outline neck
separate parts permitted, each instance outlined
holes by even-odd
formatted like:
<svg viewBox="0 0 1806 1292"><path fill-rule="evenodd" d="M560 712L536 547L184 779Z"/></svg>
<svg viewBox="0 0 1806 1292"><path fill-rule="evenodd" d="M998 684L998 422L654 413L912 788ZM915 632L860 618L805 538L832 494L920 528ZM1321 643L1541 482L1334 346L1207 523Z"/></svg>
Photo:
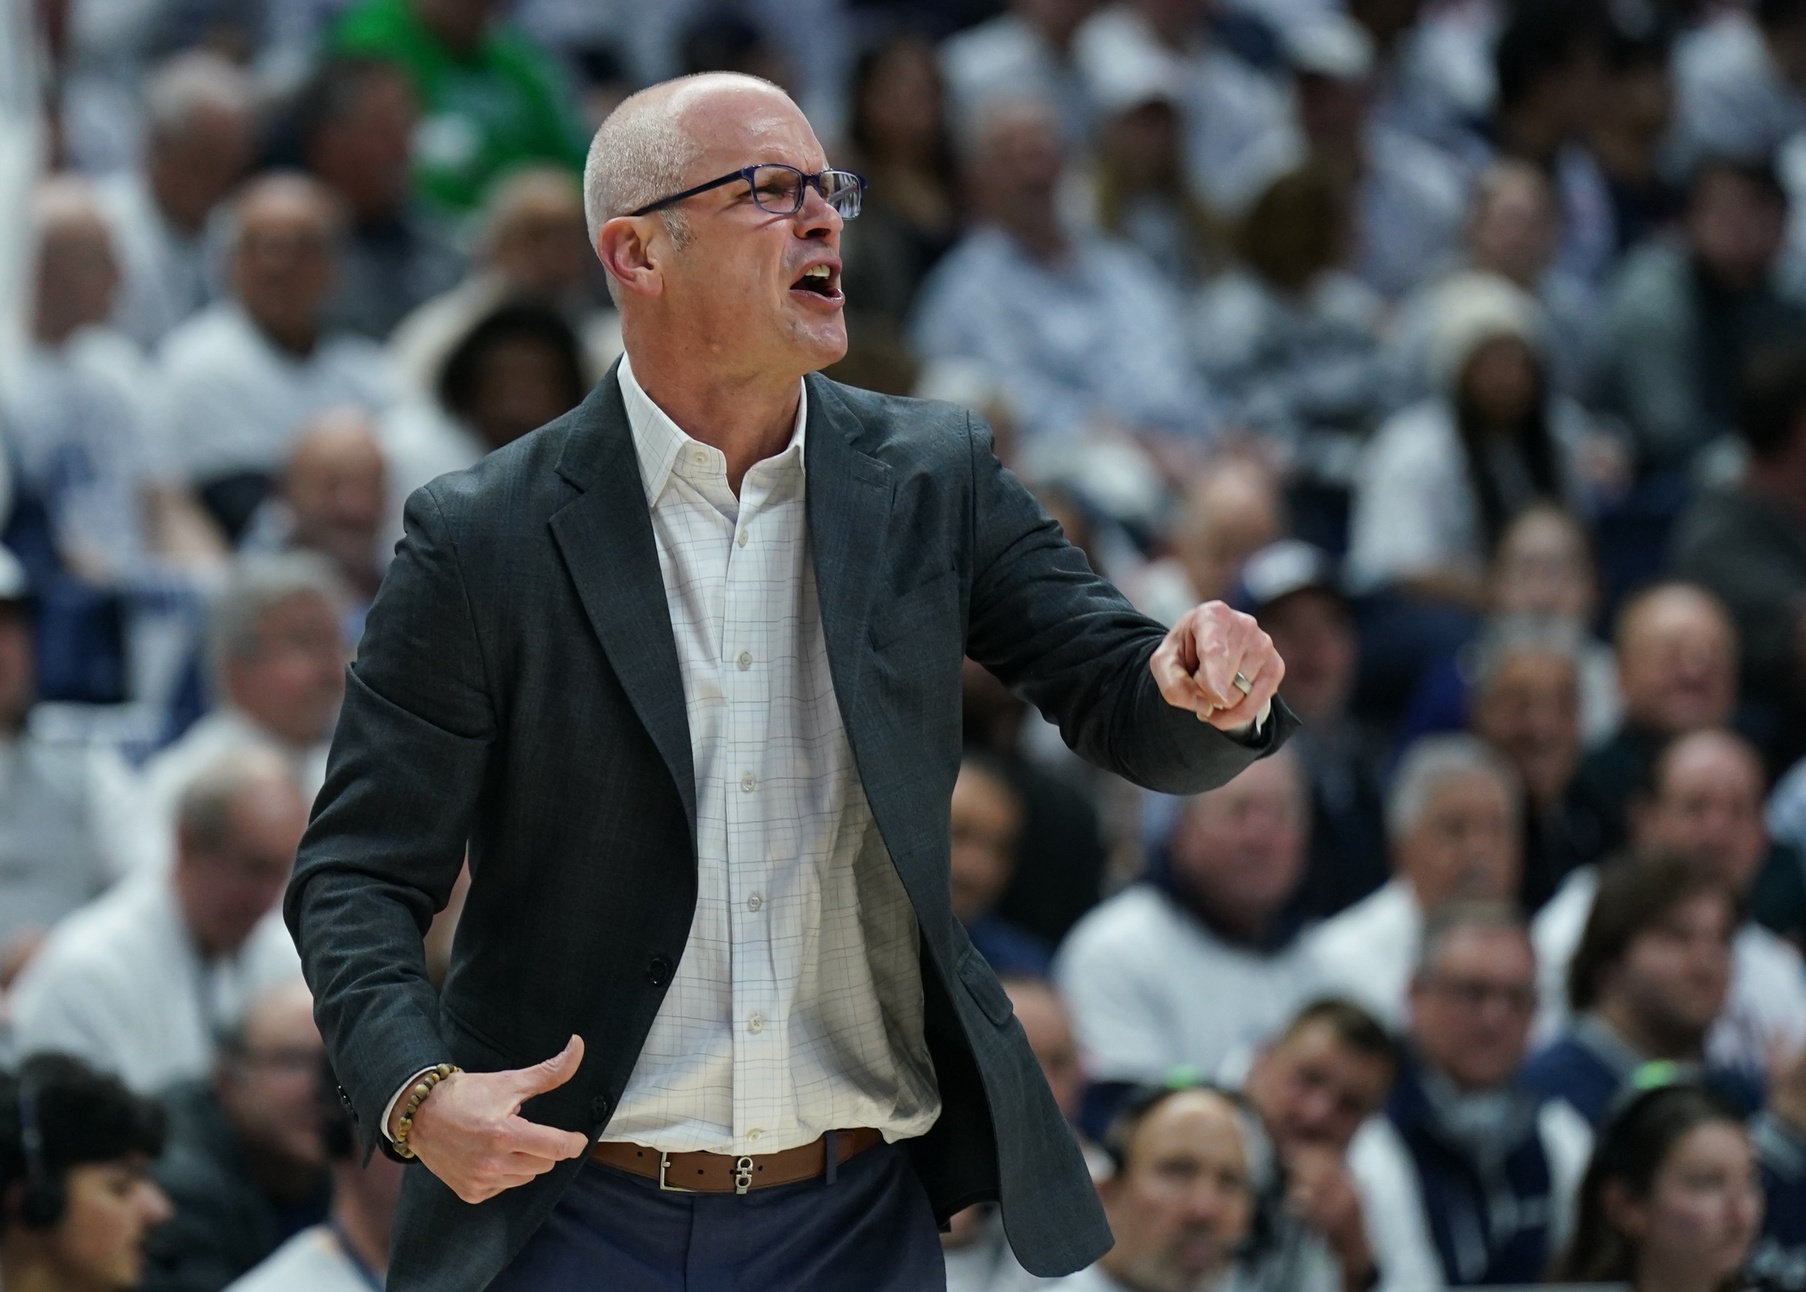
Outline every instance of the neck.
<svg viewBox="0 0 1806 1292"><path fill-rule="evenodd" d="M68 1275L55 1269L50 1262L19 1251L10 1233L5 1246L0 1248L0 1286L7 1292L109 1292L103 1287Z"/></svg>
<svg viewBox="0 0 1806 1292"><path fill-rule="evenodd" d="M365 1208L354 1203L355 1186L347 1186L346 1173L340 1173L335 1183L332 1219L344 1243L350 1248L352 1256L380 1280L386 1273L390 1234L388 1225L370 1216Z"/></svg>
<svg viewBox="0 0 1806 1292"><path fill-rule="evenodd" d="M1068 242L1057 218L1051 217L1015 223L1004 227L1009 236L1025 249L1033 259L1046 263L1058 262L1064 258L1068 250Z"/></svg>
<svg viewBox="0 0 1806 1292"><path fill-rule="evenodd" d="M1633 1286L1634 1292L1714 1292L1721 1286L1721 1282L1699 1272L1673 1268L1671 1256L1661 1260L1639 1259Z"/></svg>
<svg viewBox="0 0 1806 1292"><path fill-rule="evenodd" d="M1589 134L1589 148L1604 171L1614 179L1636 185L1653 181L1656 173L1654 154L1650 140L1639 133L1614 125L1602 125Z"/></svg>
<svg viewBox="0 0 1806 1292"><path fill-rule="evenodd" d="M1677 1062L1698 1062L1703 1055L1703 1038L1699 1036L1682 1037L1673 1035L1664 1036L1659 1029L1650 1027L1632 1011L1622 998L1608 996L1597 1004L1594 1013L1621 1041L1644 1060L1662 1059Z"/></svg>
<svg viewBox="0 0 1806 1292"><path fill-rule="evenodd" d="M253 317L254 326L278 347L295 355L305 357L313 351L319 332L313 321L277 322Z"/></svg>
<svg viewBox="0 0 1806 1292"><path fill-rule="evenodd" d="M754 463L781 452L792 436L800 397L800 377L755 372L734 376L706 368L699 371L681 356L682 346L639 344L628 335L634 377L644 392L687 434L720 450L726 457L729 484L737 495L746 473Z"/></svg>
<svg viewBox="0 0 1806 1292"><path fill-rule="evenodd" d="M32 338L37 344L51 350L59 349L83 326L80 320L49 317L41 313L33 319Z"/></svg>
<svg viewBox="0 0 1806 1292"><path fill-rule="evenodd" d="M165 159L153 156L146 168L146 179L154 204L166 222L185 238L191 239L200 235L207 213L205 209L198 211L189 209L192 203L186 201L176 180L181 166L172 159Z"/></svg>
<svg viewBox="0 0 1806 1292"><path fill-rule="evenodd" d="M1558 124L1536 111L1525 109L1501 121L1501 143L1505 152L1540 166L1548 166L1564 140L1565 133Z"/></svg>

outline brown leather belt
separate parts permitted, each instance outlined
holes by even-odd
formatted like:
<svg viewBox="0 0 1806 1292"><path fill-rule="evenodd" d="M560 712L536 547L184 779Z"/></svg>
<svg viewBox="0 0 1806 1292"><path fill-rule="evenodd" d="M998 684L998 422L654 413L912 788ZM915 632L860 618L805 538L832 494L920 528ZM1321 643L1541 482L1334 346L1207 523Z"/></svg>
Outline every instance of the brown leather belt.
<svg viewBox="0 0 1806 1292"><path fill-rule="evenodd" d="M590 1160L657 1181L663 1191L744 1194L749 1191L820 1178L827 1173L827 1140L834 1140L836 1166L883 1141L881 1132L869 1127L832 1131L810 1143L792 1149L768 1154L739 1156L706 1152L661 1153L655 1149L625 1141L603 1141L592 1146Z"/></svg>

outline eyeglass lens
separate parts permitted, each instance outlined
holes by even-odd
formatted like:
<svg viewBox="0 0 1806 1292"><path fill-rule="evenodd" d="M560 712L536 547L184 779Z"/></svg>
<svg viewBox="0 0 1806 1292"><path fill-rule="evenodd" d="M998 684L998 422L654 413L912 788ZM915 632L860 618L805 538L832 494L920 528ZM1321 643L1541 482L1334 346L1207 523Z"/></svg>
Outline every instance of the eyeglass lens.
<svg viewBox="0 0 1806 1292"><path fill-rule="evenodd" d="M796 169L778 164L755 167L752 186L754 202L762 209L775 214L790 215L802 208L807 177ZM857 177L848 171L828 170L820 174L820 187L826 201L846 220L857 216L861 206L862 191Z"/></svg>

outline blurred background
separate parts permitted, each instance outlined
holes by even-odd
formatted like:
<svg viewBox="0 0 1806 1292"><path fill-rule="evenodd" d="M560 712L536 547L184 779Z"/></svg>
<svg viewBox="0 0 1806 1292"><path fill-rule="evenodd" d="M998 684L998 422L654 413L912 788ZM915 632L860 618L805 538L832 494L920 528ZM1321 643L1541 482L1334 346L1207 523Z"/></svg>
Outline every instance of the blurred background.
<svg viewBox="0 0 1806 1292"><path fill-rule="evenodd" d="M379 1287L398 1166L357 1162L276 904L408 493L574 407L620 352L620 331L585 231L579 177L593 129L633 89L677 74L725 68L770 78L796 97L837 164L869 178L865 211L843 234L850 351L827 375L871 390L963 403L1093 566L1160 621L1217 597L1257 615L1288 663L1283 695L1306 723L1287 753L1199 800L1165 800L1081 764L1038 713L969 661L951 873L957 914L998 972L1094 1162L1120 1248L1083 1288L1393 1289L1589 1278L1657 1288L1806 1287L1806 243L1806 0L7 0L0 12L0 953L0 1137L0 1281L35 1288ZM961 1215L946 1242L956 1292L1029 1288L990 1209ZM117 1249L72 1236L82 1170L123 1171ZM1212 1159L1203 1127L1225 1107L1148 1095L1198 1082L1233 1094L1234 1161ZM1240 1183L1176 1202L1147 1155L1220 1166ZM1707 1137L1711 1206L1663 1202L1663 1178ZM428 938L441 973L455 932L456 897ZM1619 1134L1649 1170L1590 1148ZM1665 1112L1634 1092L1681 1083Z"/></svg>

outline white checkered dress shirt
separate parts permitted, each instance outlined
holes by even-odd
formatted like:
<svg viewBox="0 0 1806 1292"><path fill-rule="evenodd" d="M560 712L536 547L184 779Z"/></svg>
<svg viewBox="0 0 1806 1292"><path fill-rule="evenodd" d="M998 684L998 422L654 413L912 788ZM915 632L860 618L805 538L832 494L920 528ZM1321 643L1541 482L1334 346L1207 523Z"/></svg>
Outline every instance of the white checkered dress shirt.
<svg viewBox="0 0 1806 1292"><path fill-rule="evenodd" d="M689 941L605 1136L668 1151L773 1152L810 1142L828 1129L870 1126L894 1140L923 1134L941 1108L924 1036L917 930L913 911L879 835L850 751L832 684L806 524L805 394L789 446L749 469L736 499L721 451L690 438L642 391L624 357L618 372L652 520L685 695L696 780L698 895Z"/></svg>

